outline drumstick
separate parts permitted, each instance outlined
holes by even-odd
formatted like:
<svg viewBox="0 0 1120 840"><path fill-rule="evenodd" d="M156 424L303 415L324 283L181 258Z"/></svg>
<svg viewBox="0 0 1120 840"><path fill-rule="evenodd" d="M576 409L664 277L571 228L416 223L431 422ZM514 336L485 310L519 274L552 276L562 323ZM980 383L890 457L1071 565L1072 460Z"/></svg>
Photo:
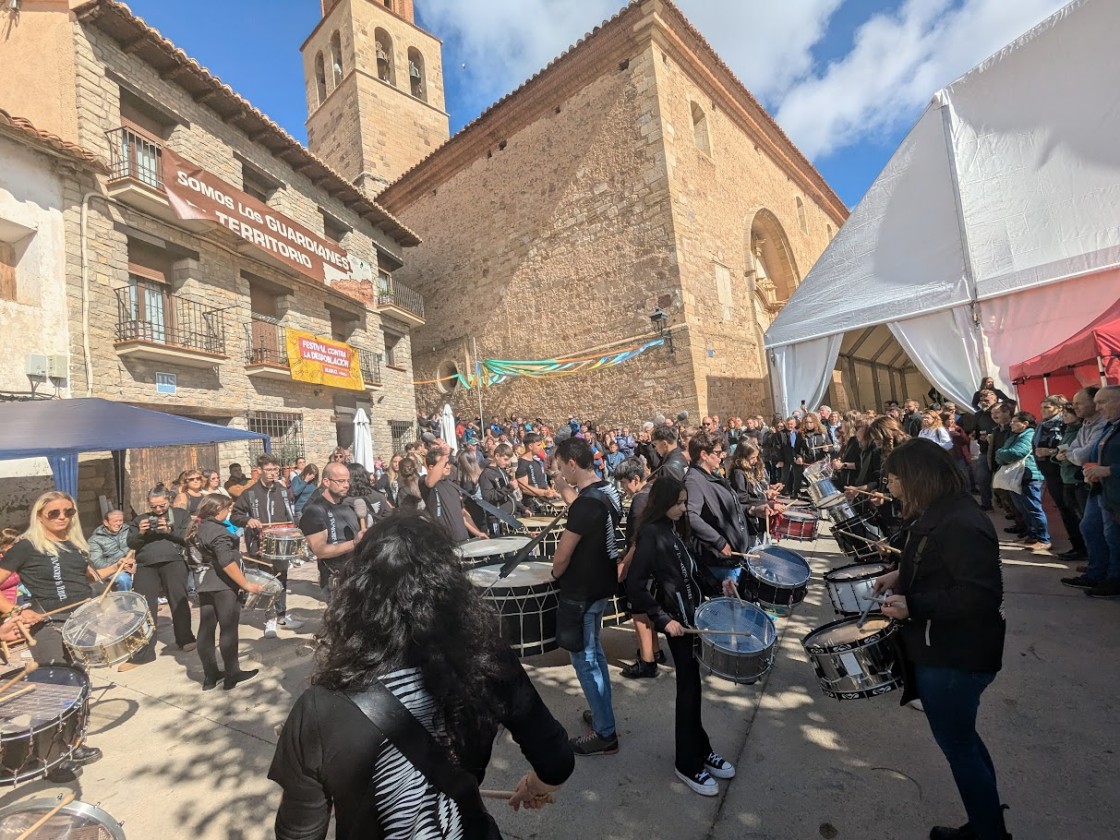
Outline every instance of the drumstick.
<svg viewBox="0 0 1120 840"><path fill-rule="evenodd" d="M68 792L64 795L61 795L58 804L46 813L19 835L14 840L28 840L38 829L44 825L56 814L64 807L74 801L76 795L72 792Z"/></svg>
<svg viewBox="0 0 1120 840"><path fill-rule="evenodd" d="M839 528L833 530L859 540L865 543L876 546L894 554L902 554L902 551L890 545L884 540L877 541L869 539Z"/></svg>
<svg viewBox="0 0 1120 840"><path fill-rule="evenodd" d="M6 695L0 698L0 704L3 704L19 696L21 696L34 690L36 684L29 684L23 688Z"/></svg>
<svg viewBox="0 0 1120 840"><path fill-rule="evenodd" d="M123 562L118 564L117 570L114 573L107 584L105 589L97 598L97 602L100 603L104 600L108 593L111 592L116 579L123 570L124 566Z"/></svg>
<svg viewBox="0 0 1120 840"><path fill-rule="evenodd" d="M860 488L853 488L858 493L885 500L889 499L888 495L878 492L870 491Z"/></svg>
<svg viewBox="0 0 1120 840"><path fill-rule="evenodd" d="M1 652L6 666L11 660L11 654L10 649L6 641L0 640L0 654Z"/></svg>
<svg viewBox="0 0 1120 840"><path fill-rule="evenodd" d="M31 661L26 664L20 673L6 682L0 685L0 696L17 683L24 679L30 674L36 670L38 666L37 662Z"/></svg>
<svg viewBox="0 0 1120 840"><path fill-rule="evenodd" d="M74 609L92 600L92 598L86 598L79 602L58 608L42 614L44 618L45 618L67 611Z"/></svg>
<svg viewBox="0 0 1120 840"><path fill-rule="evenodd" d="M699 629L683 627L685 634L710 635L729 635L753 637L753 634L748 631L727 630L707 629Z"/></svg>
<svg viewBox="0 0 1120 840"><path fill-rule="evenodd" d="M274 568L273 564L266 561L254 558L249 555L242 555L242 559L251 562L271 568Z"/></svg>
<svg viewBox="0 0 1120 840"><path fill-rule="evenodd" d="M30 634L25 624L16 620L16 626L19 631L28 645L28 646L32 647L37 644L36 640Z"/></svg>

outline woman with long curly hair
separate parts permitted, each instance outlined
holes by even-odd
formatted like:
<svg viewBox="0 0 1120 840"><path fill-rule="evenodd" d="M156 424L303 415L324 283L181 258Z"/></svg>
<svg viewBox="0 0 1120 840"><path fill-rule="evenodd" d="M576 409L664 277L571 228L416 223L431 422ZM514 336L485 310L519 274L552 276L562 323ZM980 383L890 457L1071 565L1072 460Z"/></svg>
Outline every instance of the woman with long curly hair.
<svg viewBox="0 0 1120 840"><path fill-rule="evenodd" d="M517 659L500 637L498 616L481 598L461 568L448 537L426 517L397 512L370 528L344 572L338 577L318 637L322 645L311 687L297 700L283 728L269 775L284 789L276 821L277 840L320 840L326 837L333 807L338 840L365 838L465 838L477 814L466 813L405 757L394 741L385 737L357 705L386 690L432 735L445 753L436 763L451 763L482 781L499 725L507 728L534 768L520 780L510 806L540 807L573 770L574 757L565 732L545 706Z"/></svg>

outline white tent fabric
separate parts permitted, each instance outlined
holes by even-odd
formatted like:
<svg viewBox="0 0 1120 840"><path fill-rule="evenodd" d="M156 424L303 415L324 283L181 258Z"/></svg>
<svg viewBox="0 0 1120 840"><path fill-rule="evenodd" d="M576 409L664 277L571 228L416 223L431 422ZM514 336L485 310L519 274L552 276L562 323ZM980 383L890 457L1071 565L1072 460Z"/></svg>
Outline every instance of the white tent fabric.
<svg viewBox="0 0 1120 840"><path fill-rule="evenodd" d="M456 425L454 412L449 404L445 403L440 416L441 435L443 439L449 446L453 455L457 452L458 444L456 432Z"/></svg>
<svg viewBox="0 0 1120 840"><path fill-rule="evenodd" d="M886 323L924 373L946 394L971 396L981 374L991 374L1006 389L1009 366L1052 345L1083 326L1115 300L1115 291L1102 297L1069 295L1061 288L1069 281L1120 267L1120 134L1120 56L1112 34L1120 25L1120 4L1109 0L1076 0L937 94L846 223L767 331L765 342L771 352L875 324ZM1025 299L1030 322L1047 319L1061 306L1062 332L1051 342L1041 334L1059 330L994 329L992 322L1025 309L1007 298L1034 291ZM938 329L957 331L965 342L959 350L937 340ZM790 383L775 383L776 394L790 394ZM828 382L829 368L815 371L817 382Z"/></svg>
<svg viewBox="0 0 1120 840"><path fill-rule="evenodd" d="M835 367L843 337L842 333L824 338L774 348L770 351L771 367L774 372L775 386L782 389L776 396L777 403L786 406L787 415L800 405L802 401L813 411L821 404L830 381L819 376L821 370L831 371Z"/></svg>
<svg viewBox="0 0 1120 840"><path fill-rule="evenodd" d="M370 421L363 408L358 408L355 413L353 422L354 430L354 436L352 456L353 461L360 464L372 473L374 468L374 460L372 439L370 429Z"/></svg>

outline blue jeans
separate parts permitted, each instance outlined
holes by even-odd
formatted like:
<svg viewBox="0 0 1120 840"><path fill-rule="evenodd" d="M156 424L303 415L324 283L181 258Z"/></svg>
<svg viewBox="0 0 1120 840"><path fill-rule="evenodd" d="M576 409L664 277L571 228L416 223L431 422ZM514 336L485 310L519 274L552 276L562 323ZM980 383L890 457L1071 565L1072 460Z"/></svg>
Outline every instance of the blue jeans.
<svg viewBox="0 0 1120 840"><path fill-rule="evenodd" d="M933 737L947 759L971 827L978 840L1004 840L1002 809L993 762L975 726L981 694L995 679L995 672L971 672L948 667L915 666L917 688Z"/></svg>
<svg viewBox="0 0 1120 840"><path fill-rule="evenodd" d="M990 507L992 504L992 474L986 459L988 454L982 452L977 460L973 462L975 481L979 491L980 499L982 507Z"/></svg>
<svg viewBox="0 0 1120 840"><path fill-rule="evenodd" d="M729 567L723 567L709 566L708 569L718 581L722 582L727 579L731 579L738 584L743 569L741 566Z"/></svg>
<svg viewBox="0 0 1120 840"><path fill-rule="evenodd" d="M612 704L612 694L606 657L600 641L601 623L609 599L602 599L591 604L583 617L583 631L584 647L582 651L570 653L571 661L591 710L593 731L602 738L610 739L616 737L616 727Z"/></svg>
<svg viewBox="0 0 1120 840"><path fill-rule="evenodd" d="M1120 526L1104 508L1102 494L1088 497L1080 528L1088 553L1088 577L1097 581L1108 579L1120 581Z"/></svg>
<svg viewBox="0 0 1120 840"><path fill-rule="evenodd" d="M1025 477L1021 485L1021 493L1011 493L1012 501L1027 525L1027 536L1035 540L1047 543L1051 542L1048 530L1047 518L1042 506L1042 493L1044 484L1043 480L1031 480Z"/></svg>
<svg viewBox="0 0 1120 840"><path fill-rule="evenodd" d="M121 571L117 576L113 587L115 591L131 591L133 587L133 577L131 573Z"/></svg>

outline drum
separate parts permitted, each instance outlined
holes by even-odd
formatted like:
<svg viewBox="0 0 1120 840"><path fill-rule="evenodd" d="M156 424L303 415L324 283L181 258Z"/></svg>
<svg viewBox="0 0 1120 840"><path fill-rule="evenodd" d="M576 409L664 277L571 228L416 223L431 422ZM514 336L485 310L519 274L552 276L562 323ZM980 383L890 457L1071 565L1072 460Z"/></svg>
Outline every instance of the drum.
<svg viewBox="0 0 1120 840"><path fill-rule="evenodd" d="M816 506L818 510L826 514L833 523L842 523L858 517L855 504L842 493L836 493L821 500Z"/></svg>
<svg viewBox="0 0 1120 840"><path fill-rule="evenodd" d="M75 661L87 667L108 667L128 659L147 645L156 628L145 598L135 591L115 591L80 606L66 620L61 629L62 640Z"/></svg>
<svg viewBox="0 0 1120 840"><path fill-rule="evenodd" d="M514 535L496 538L472 540L457 546L455 550L461 561L463 568L470 568L504 563L516 556L523 548L531 542L531 537Z"/></svg>
<svg viewBox="0 0 1120 840"><path fill-rule="evenodd" d="M301 530L295 527L287 526L267 527L262 534L262 555L264 559L275 561L280 560L290 561L303 558L306 551L306 540Z"/></svg>
<svg viewBox="0 0 1120 840"><path fill-rule="evenodd" d="M811 503L816 507L820 507L821 503L824 499L842 495L831 479L826 477L815 481L809 481L807 485L807 490Z"/></svg>
<svg viewBox="0 0 1120 840"><path fill-rule="evenodd" d="M821 688L825 695L840 700L860 699L880 695L901 687L903 683L903 666L895 635L898 627L889 619L881 616L868 617L862 629L857 627L858 618L847 618L827 624L802 638L802 644L814 668Z"/></svg>
<svg viewBox="0 0 1120 840"><path fill-rule="evenodd" d="M723 635L717 633L700 635L697 642L697 658L706 671L731 682L741 684L752 684L769 672L774 660L777 633L771 618L757 606L722 596L704 603L695 612L696 629L723 631ZM732 635L726 631L745 631L751 635Z"/></svg>
<svg viewBox="0 0 1120 840"><path fill-rule="evenodd" d="M631 616L628 600L624 593L618 592L609 599L600 625L604 628L620 626L630 620Z"/></svg>
<svg viewBox="0 0 1120 840"><path fill-rule="evenodd" d="M58 663L52 663L35 670L0 697L0 784L18 784L44 774L68 758L84 737L88 719L91 686L88 675L79 667ZM8 836L0 826L0 838Z"/></svg>
<svg viewBox="0 0 1120 840"><path fill-rule="evenodd" d="M832 532L840 548L848 557L857 562L876 561L881 560L883 556L876 546L866 541L884 541L884 535L875 522L873 513L857 514L854 518L834 523Z"/></svg>
<svg viewBox="0 0 1120 840"><path fill-rule="evenodd" d="M283 584L274 576L261 570L253 568L246 568L243 573L248 582L262 586L264 591L257 593L246 592L243 604L245 610L270 612L274 611L275 603L284 590Z"/></svg>
<svg viewBox="0 0 1120 840"><path fill-rule="evenodd" d="M811 541L817 538L819 518L817 514L809 511L786 508L778 517L771 533L778 538L785 538L804 541Z"/></svg>
<svg viewBox="0 0 1120 840"><path fill-rule="evenodd" d="M125 840L125 835L120 823L101 808L76 800L61 807L30 835L26 834L37 822L58 806L59 798L46 798L20 802L0 810L0 840L12 840L27 836L31 840Z"/></svg>
<svg viewBox="0 0 1120 840"><path fill-rule="evenodd" d="M563 520L554 523L554 518L542 517L528 517L517 520L523 525L519 533L534 537L542 531L547 531L538 546L537 553L541 558L550 559L555 556L556 549L565 526Z"/></svg>
<svg viewBox="0 0 1120 840"><path fill-rule="evenodd" d="M824 578L826 589L837 613L844 616L861 615L867 607L869 612L878 612L878 603L871 600L874 580L888 571L890 567L883 563L861 563L841 567L825 574Z"/></svg>
<svg viewBox="0 0 1120 840"><path fill-rule="evenodd" d="M797 553L779 546L771 545L752 551L746 562L748 577L744 582L747 593L763 607L781 615L787 614L799 603L804 600L811 571L807 561Z"/></svg>
<svg viewBox="0 0 1120 840"><path fill-rule="evenodd" d="M551 576L552 564L543 562L528 562L519 565L505 578L499 578L500 567L494 565L469 569L467 573L473 585L482 591L482 598L493 605L499 614L501 635L519 657L533 656L557 649L556 632L558 599L555 584Z"/></svg>
<svg viewBox="0 0 1120 840"><path fill-rule="evenodd" d="M542 516L552 518L556 517L567 511L567 505L562 499L555 499L551 500L540 500L536 501L536 508Z"/></svg>

